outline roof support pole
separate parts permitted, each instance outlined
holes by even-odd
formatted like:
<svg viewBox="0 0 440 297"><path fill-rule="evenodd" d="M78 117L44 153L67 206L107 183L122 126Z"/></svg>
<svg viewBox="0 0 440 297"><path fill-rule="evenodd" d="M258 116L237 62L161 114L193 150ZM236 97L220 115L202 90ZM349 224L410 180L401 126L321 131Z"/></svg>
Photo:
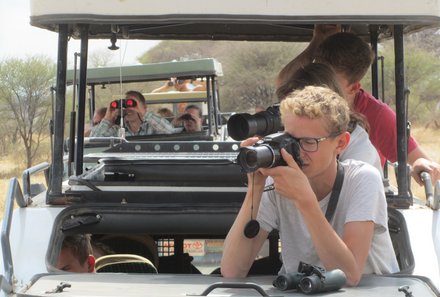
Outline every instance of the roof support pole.
<svg viewBox="0 0 440 297"><path fill-rule="evenodd" d="M372 49L373 50L375 55L371 68L371 74L372 90L372 94L375 98L379 98L378 95L378 65L377 60L378 38L378 26L376 25L371 25L370 27L369 25L370 35L370 41Z"/></svg>
<svg viewBox="0 0 440 297"><path fill-rule="evenodd" d="M398 168L397 175L398 193L401 206L409 207L412 203L409 191L409 172L407 164L407 139L408 135L407 120L407 105L405 93L404 53L403 36L403 25L394 25L394 41L395 63L396 102L396 114L397 136L397 152Z"/></svg>
<svg viewBox="0 0 440 297"><path fill-rule="evenodd" d="M88 45L88 25L81 25L81 42L80 65L79 87L78 94L78 113L76 145L75 156L75 171L77 176L83 173L83 162L84 140L85 107L86 103L87 71Z"/></svg>
<svg viewBox="0 0 440 297"><path fill-rule="evenodd" d="M51 172L49 190L46 199L49 204L50 200L50 196L59 196L62 192L62 182L64 169L63 164L64 127L65 107L66 79L67 58L68 36L68 25L63 24L59 25L58 44L56 93L54 121L54 147L53 151Z"/></svg>

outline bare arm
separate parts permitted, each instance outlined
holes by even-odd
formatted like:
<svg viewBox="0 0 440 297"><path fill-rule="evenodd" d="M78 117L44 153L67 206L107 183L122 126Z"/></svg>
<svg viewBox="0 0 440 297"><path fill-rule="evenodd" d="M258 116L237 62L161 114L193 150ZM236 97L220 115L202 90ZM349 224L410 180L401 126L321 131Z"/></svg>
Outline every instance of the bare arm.
<svg viewBox="0 0 440 297"><path fill-rule="evenodd" d="M372 240L374 228L374 224L372 221L347 223L344 227L344 235L342 239L338 235L327 221L318 205L317 207L301 207L300 210L304 217L305 222L309 231L316 250L325 268L328 270L339 268L347 275L347 283L352 286L357 285L361 278Z"/></svg>
<svg viewBox="0 0 440 297"><path fill-rule="evenodd" d="M223 254L221 262L221 273L224 277L233 278L247 277L249 270L264 242L267 238L268 234L265 230L261 229L255 238L248 238L244 236L244 230L251 217L252 195L252 191L248 191L246 197L237 217L228 234L225 240ZM254 213L252 217L255 218L258 211L260 200L254 198ZM263 188L259 186L259 190L255 189L255 196L261 197Z"/></svg>
<svg viewBox="0 0 440 297"><path fill-rule="evenodd" d="M278 75L276 82L276 86L279 86L294 73L299 69L310 63L312 63L316 55L317 49L324 39L328 36L340 31L342 26L338 25L316 25L314 29L313 37L311 41L305 50L291 61L282 69Z"/></svg>
<svg viewBox="0 0 440 297"><path fill-rule="evenodd" d="M420 173L423 171L428 172L431 176L432 183L436 183L440 178L440 164L437 163L431 160L423 150L419 146L408 154L408 163L412 165L412 170L411 174L414 179L419 185L424 185L420 177Z"/></svg>
<svg viewBox="0 0 440 297"><path fill-rule="evenodd" d="M257 215L266 178L258 171L252 174L248 174L248 190L245 199L239 212L225 240L223 254L221 262L221 272L224 277L230 277L234 278L246 276L257 254L269 233L261 229L256 237L250 239L244 236L244 230L251 217L255 219ZM259 139L256 137L243 141L241 145L246 146L254 144Z"/></svg>
<svg viewBox="0 0 440 297"><path fill-rule="evenodd" d="M301 213L308 230L310 234L316 251L325 268L329 270L337 268L341 269L347 275L347 281L349 285L355 285L360 281L373 237L374 223L369 221L363 222L353 222L345 224L343 238L340 237L328 222L321 210L316 196L311 187L306 176L302 172L291 156L283 148L282 152L284 160L287 162L288 166L282 166L270 169L262 170L264 174L269 173L274 179L275 188L278 193L292 201Z"/></svg>

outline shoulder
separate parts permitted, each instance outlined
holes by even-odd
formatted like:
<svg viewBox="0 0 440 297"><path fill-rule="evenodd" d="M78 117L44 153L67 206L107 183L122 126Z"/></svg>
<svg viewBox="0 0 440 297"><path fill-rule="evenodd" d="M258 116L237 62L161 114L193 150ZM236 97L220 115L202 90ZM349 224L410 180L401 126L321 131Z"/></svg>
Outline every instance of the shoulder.
<svg viewBox="0 0 440 297"><path fill-rule="evenodd" d="M393 110L386 104L383 102L374 97L363 89L361 89L358 93L356 97L354 105L355 111L362 113L365 113L365 111L379 111L394 114Z"/></svg>
<svg viewBox="0 0 440 297"><path fill-rule="evenodd" d="M376 183L376 182L382 186L382 179L378 170L372 165L362 161L352 159L348 159L340 162L344 170L344 180L348 179L352 182L357 181L366 184L372 183Z"/></svg>

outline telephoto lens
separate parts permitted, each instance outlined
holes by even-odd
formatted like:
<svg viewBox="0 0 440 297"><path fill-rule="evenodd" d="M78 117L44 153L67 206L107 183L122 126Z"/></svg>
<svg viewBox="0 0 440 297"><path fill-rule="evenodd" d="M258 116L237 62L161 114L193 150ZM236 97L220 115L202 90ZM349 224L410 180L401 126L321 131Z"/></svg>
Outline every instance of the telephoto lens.
<svg viewBox="0 0 440 297"><path fill-rule="evenodd" d="M301 279L306 275L302 273L288 273L286 274L282 274L277 277L273 282L273 286L282 291L297 289Z"/></svg>
<svg viewBox="0 0 440 297"><path fill-rule="evenodd" d="M306 294L313 294L323 292L340 290L338 289L342 288L346 283L346 276L344 272L338 268L334 270L328 271L323 273L322 276L315 274L303 277L300 281L298 286L301 291Z"/></svg>
<svg viewBox="0 0 440 297"><path fill-rule="evenodd" d="M229 119L227 125L228 134L235 140L243 140L257 135L260 136L264 136L281 131L284 129L281 121L278 104L268 108L267 110L251 115L247 113L241 113L232 115Z"/></svg>

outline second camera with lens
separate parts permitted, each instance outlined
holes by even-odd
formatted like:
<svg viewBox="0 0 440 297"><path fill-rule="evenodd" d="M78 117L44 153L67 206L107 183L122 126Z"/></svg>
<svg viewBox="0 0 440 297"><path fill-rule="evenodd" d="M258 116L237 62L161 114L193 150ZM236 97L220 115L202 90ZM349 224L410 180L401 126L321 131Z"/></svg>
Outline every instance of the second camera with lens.
<svg viewBox="0 0 440 297"><path fill-rule="evenodd" d="M298 141L296 140L287 133L283 132L272 134L265 137L254 145L240 148L240 150L237 159L238 164L240 165L245 172L252 172L260 168L269 168L283 165L287 165L284 160L281 154L281 149L284 148L288 153L292 155L294 159L301 168L302 164L302 161L300 157L300 147Z"/></svg>
<svg viewBox="0 0 440 297"><path fill-rule="evenodd" d="M240 113L232 115L229 119L227 125L228 134L235 140L243 140L257 135L260 136L264 136L278 132L284 130L281 120L279 109L279 105L275 105L268 108L264 111L251 115L247 113Z"/></svg>

